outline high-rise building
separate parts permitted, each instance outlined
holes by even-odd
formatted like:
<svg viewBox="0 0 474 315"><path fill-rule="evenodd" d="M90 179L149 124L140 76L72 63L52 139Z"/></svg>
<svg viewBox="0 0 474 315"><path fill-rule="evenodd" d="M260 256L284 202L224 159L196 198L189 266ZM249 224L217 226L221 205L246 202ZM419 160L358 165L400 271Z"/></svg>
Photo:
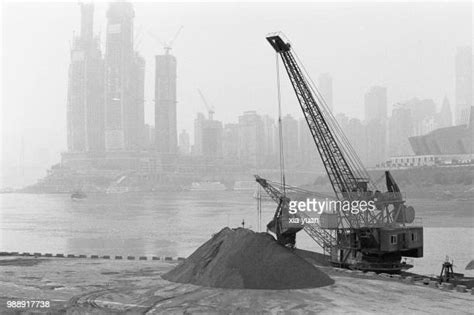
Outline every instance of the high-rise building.
<svg viewBox="0 0 474 315"><path fill-rule="evenodd" d="M228 159L232 159L234 160L238 158L239 154L239 125L235 123L228 123L230 124L225 124L223 132L223 138L222 142L223 152L223 157Z"/></svg>
<svg viewBox="0 0 474 315"><path fill-rule="evenodd" d="M318 88L330 110L332 112L334 111L333 104L333 91L332 78L330 74L328 73L324 73L319 76L318 81Z"/></svg>
<svg viewBox="0 0 474 315"><path fill-rule="evenodd" d="M364 125L360 119L355 118L351 118L342 113L338 113L335 117L336 120L341 129L346 136L350 144L357 154L357 155L364 164L368 166L366 161L369 161L368 154L368 148L369 144L368 137L368 131L371 126ZM371 140L372 143L375 140Z"/></svg>
<svg viewBox="0 0 474 315"><path fill-rule="evenodd" d="M435 129L448 127L452 126L452 115L451 108L449 102L449 101L446 96L444 99L440 110L437 114L435 118Z"/></svg>
<svg viewBox="0 0 474 315"><path fill-rule="evenodd" d="M349 122L349 118L344 114L343 113L339 113L335 115L335 118L337 122L347 136L348 133L346 133L347 127Z"/></svg>
<svg viewBox="0 0 474 315"><path fill-rule="evenodd" d="M286 166L293 168L297 165L298 161L299 149L298 142L299 144L298 137L298 121L289 114L282 117L283 135L283 146L285 161Z"/></svg>
<svg viewBox="0 0 474 315"><path fill-rule="evenodd" d="M69 152L100 151L104 149L104 119L103 96L103 61L100 49L99 39L93 36L93 18L94 8L92 3L87 4L81 4L81 34L73 39L73 46L71 50L71 60L69 68L67 108L67 144Z"/></svg>
<svg viewBox="0 0 474 315"><path fill-rule="evenodd" d="M187 131L183 129L180 134L179 137L179 151L180 153L185 155L190 154L191 150L190 142L190 138L188 133Z"/></svg>
<svg viewBox="0 0 474 315"><path fill-rule="evenodd" d="M144 130L144 139L143 144L144 142L144 147L149 150L153 148L155 143L154 139L155 137L155 131L154 126L149 126L151 125L146 124Z"/></svg>
<svg viewBox="0 0 474 315"><path fill-rule="evenodd" d="M196 117L194 121L194 144L192 149L192 153L195 155L202 155L202 129L204 122L206 119L204 115L204 114L199 112Z"/></svg>
<svg viewBox="0 0 474 315"><path fill-rule="evenodd" d="M223 131L222 122L215 120L208 119L204 121L202 129L202 152L204 156L213 157L222 157L222 139Z"/></svg>
<svg viewBox="0 0 474 315"><path fill-rule="evenodd" d="M373 167L385 161L386 157L386 151L388 139L387 138L387 89L384 87L378 86L374 86L369 89L364 98L365 112L365 148L363 151L363 157L361 157L368 167Z"/></svg>
<svg viewBox="0 0 474 315"><path fill-rule="evenodd" d="M195 120L195 139L193 151L194 155L200 155L208 157L222 157L223 151L223 143L222 145L223 132L222 123L219 121L211 119L206 119L203 113L198 113L197 117Z"/></svg>
<svg viewBox="0 0 474 315"><path fill-rule="evenodd" d="M238 155L241 161L246 165L252 167L259 167L262 163L263 143L263 124L260 116L254 111L245 111L239 118L239 150Z"/></svg>
<svg viewBox="0 0 474 315"><path fill-rule="evenodd" d="M386 131L387 125L386 120L376 120L374 119L367 122L365 126L366 131L364 137L365 135L365 155L363 161L367 167L374 167L386 161L387 157L388 157L386 153L387 141Z"/></svg>
<svg viewBox="0 0 474 315"><path fill-rule="evenodd" d="M262 115L263 135L263 157L266 164L270 165L274 164L277 160L276 158L278 154L278 146L276 146L278 134L275 128L275 120L271 117L267 115Z"/></svg>
<svg viewBox="0 0 474 315"><path fill-rule="evenodd" d="M298 160L301 165L303 169L312 169L313 171L316 169L315 165L320 161L318 152L310 130L307 123L306 119L300 118L298 122L298 132L299 158Z"/></svg>
<svg viewBox="0 0 474 315"><path fill-rule="evenodd" d="M467 123L469 115L470 107L473 106L473 82L472 78L473 74L472 55L472 49L471 45L466 47L458 47L455 59L455 120L458 125Z"/></svg>
<svg viewBox="0 0 474 315"><path fill-rule="evenodd" d="M155 88L155 117L156 139L156 145L158 152L165 153L175 153L177 149L177 123L176 106L177 102L176 97L176 93L177 65L176 58L167 51L165 55L156 55Z"/></svg>
<svg viewBox="0 0 474 315"><path fill-rule="evenodd" d="M374 121L384 121L387 117L387 88L378 86L372 86L369 90L365 95L365 118L366 122Z"/></svg>
<svg viewBox="0 0 474 315"><path fill-rule="evenodd" d="M377 120L373 119L364 123L360 120L356 118L350 118L343 114L336 115L336 120L363 164L367 167L374 167L384 162L387 157L387 135L386 130L387 122L384 120Z"/></svg>
<svg viewBox="0 0 474 315"><path fill-rule="evenodd" d="M139 148L140 144L136 142L144 128L144 123L141 119L141 109L143 105L142 88L144 61L133 51L133 24L134 12L131 2L114 2L109 5L107 13L106 48L105 55L105 144L107 150L130 150Z"/></svg>
<svg viewBox="0 0 474 315"><path fill-rule="evenodd" d="M356 118L350 118L344 132L346 134L349 141L357 154L364 164L367 165L367 161L369 160L367 146L368 146L367 139L367 128L360 119Z"/></svg>
<svg viewBox="0 0 474 315"><path fill-rule="evenodd" d="M435 122L436 115L432 115L434 116L429 116L424 118L419 125L417 134L425 134L430 132L435 129L436 129L436 120Z"/></svg>
<svg viewBox="0 0 474 315"><path fill-rule="evenodd" d="M144 111L144 102L145 94L144 96L145 82L145 59L136 52L135 53L131 67L130 82L130 91L129 106L125 107L128 111L124 120L125 124L125 140L127 149L138 150L144 148L145 144L144 137L145 127L144 120L145 122Z"/></svg>
<svg viewBox="0 0 474 315"><path fill-rule="evenodd" d="M412 116L411 109L406 106L406 104L396 104L392 110L392 114L389 120L389 156L391 157L408 155L412 154L411 146L410 146L408 138L413 135L413 129Z"/></svg>
<svg viewBox="0 0 474 315"><path fill-rule="evenodd" d="M427 129L427 127L431 122L436 114L436 103L431 99L427 99L421 100L417 98L414 98L406 102L405 102L403 106L409 109L411 117L412 129L413 134L409 135L421 135L425 133Z"/></svg>

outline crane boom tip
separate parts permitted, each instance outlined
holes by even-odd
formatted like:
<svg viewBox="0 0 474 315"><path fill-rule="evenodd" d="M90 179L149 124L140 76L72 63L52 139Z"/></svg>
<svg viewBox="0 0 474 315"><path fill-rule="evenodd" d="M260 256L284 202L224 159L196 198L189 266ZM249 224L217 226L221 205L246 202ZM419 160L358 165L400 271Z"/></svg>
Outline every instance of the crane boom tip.
<svg viewBox="0 0 474 315"><path fill-rule="evenodd" d="M276 34L271 34L266 37L267 40L270 44L275 50L277 53L285 52L289 51L291 46L290 45L288 42L286 42L282 39L280 35Z"/></svg>

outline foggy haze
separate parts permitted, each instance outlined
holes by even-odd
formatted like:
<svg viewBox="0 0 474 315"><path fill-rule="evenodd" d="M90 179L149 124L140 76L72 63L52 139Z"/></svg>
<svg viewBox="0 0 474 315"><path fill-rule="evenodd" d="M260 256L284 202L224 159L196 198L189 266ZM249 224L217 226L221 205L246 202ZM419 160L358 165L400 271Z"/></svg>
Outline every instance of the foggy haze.
<svg viewBox="0 0 474 315"><path fill-rule="evenodd" d="M320 73L330 73L333 79L334 113L342 112L352 117L362 117L364 95L372 85L382 85L388 88L389 115L393 104L413 97L432 98L439 106L445 95L454 104L454 55L458 46L472 45L472 6L471 2L449 3L370 3L172 3L134 3L135 17L136 48L146 59L145 98L145 123L154 124L154 55L163 54L163 48L149 33L154 33L164 41L170 40L182 24L184 27L170 52L176 56L178 65L178 132L185 128L192 136L195 114L206 110L196 90L201 89L215 109L215 118L224 122L235 122L242 111L255 110L260 114L276 115L275 53L264 38L268 32L283 31L293 44L294 49L315 81ZM80 11L76 1L68 3L5 3L2 12L2 161L1 182L3 186L19 186L34 182L45 174L47 168L60 161L60 152L66 151L66 109L67 79L73 31L80 32ZM296 100L286 77L282 77L283 95L283 112L302 117ZM104 42L107 3L96 3L94 32L101 35L102 46Z"/></svg>

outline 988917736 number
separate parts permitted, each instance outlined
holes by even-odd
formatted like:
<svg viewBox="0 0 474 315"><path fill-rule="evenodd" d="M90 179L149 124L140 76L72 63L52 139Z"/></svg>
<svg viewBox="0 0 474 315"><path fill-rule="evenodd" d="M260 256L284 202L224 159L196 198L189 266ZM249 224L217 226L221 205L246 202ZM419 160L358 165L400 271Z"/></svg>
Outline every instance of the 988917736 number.
<svg viewBox="0 0 474 315"><path fill-rule="evenodd" d="M11 301L7 301L7 308L50 308L50 301L44 300L9 300Z"/></svg>

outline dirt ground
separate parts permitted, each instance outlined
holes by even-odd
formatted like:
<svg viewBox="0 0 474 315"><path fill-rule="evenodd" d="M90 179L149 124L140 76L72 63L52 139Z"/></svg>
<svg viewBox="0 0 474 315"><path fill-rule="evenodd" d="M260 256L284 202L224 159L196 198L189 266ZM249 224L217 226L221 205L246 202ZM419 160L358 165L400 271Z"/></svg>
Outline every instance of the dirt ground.
<svg viewBox="0 0 474 315"><path fill-rule="evenodd" d="M205 314L276 314L280 313L301 314L315 313L330 314L346 313L387 314L403 313L460 314L472 314L474 296L469 293L450 292L426 287L421 284L406 284L396 280L383 280L375 277L357 276L323 267L325 271L335 280L335 284L323 288L291 290L247 290L207 288L188 284L173 283L162 279L161 275L173 268L177 262L86 259L52 258L4 257L0 259L0 313L35 312L90 314L126 312L131 313L168 314L198 313ZM20 300L50 301L51 308L7 308L7 301L22 301Z"/></svg>

